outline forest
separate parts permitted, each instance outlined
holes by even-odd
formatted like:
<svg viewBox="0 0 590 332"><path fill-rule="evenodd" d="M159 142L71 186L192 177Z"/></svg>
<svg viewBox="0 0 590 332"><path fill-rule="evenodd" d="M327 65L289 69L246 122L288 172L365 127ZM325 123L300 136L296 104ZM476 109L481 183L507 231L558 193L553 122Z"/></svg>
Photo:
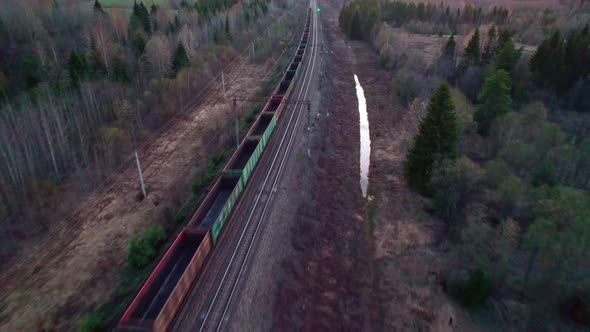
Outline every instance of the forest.
<svg viewBox="0 0 590 332"><path fill-rule="evenodd" d="M49 2L22 1L3 4L0 13L0 191L1 257L9 257L21 240L42 234L66 207L61 206L66 192L86 193L91 191L138 147L168 120L181 113L194 96L210 82L231 59L247 46L264 24L270 0L234 1L177 1L148 3L134 1L130 7L106 5L97 0L87 2L54 0Z"/></svg>
<svg viewBox="0 0 590 332"><path fill-rule="evenodd" d="M547 33L531 52L516 46L521 31L511 29L512 12L509 8L467 6L455 12L442 6L374 1L353 1L340 12L340 27L349 38L371 42L380 53L383 66L390 70L392 100L413 109L421 99L428 102L405 162L404 175L407 185L425 197L424 210L439 220L444 230L437 247L445 258L443 290L475 317L488 317L486 325L499 328L498 321L511 320L520 330L581 329L590 326L590 197L590 105L588 95L590 88L590 34L588 14L585 24ZM428 21L441 31L437 38L445 41L430 64L416 55L419 50L399 50L403 40L395 37L403 23L412 21ZM456 24L463 24L460 31L468 31L462 36L457 30L445 31ZM575 10L588 13L587 4ZM393 15L390 6L397 8Z"/></svg>

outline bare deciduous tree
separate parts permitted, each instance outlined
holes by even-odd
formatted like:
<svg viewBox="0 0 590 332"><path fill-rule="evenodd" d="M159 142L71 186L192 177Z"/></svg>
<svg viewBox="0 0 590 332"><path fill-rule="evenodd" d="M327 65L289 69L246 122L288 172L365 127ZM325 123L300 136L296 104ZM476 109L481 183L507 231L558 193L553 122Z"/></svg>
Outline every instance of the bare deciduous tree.
<svg viewBox="0 0 590 332"><path fill-rule="evenodd" d="M165 35L159 34L153 36L149 41L146 47L146 57L152 68L155 73L161 77L165 76L170 72L172 49L170 43L168 39Z"/></svg>

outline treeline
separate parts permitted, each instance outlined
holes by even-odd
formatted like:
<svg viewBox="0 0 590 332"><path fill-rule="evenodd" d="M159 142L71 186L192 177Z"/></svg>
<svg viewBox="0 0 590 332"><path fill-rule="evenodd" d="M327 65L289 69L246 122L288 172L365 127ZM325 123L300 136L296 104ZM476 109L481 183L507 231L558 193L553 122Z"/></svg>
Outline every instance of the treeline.
<svg viewBox="0 0 590 332"><path fill-rule="evenodd" d="M96 0L91 9L63 5L55 0L50 7L32 10L19 3L6 4L0 12L0 112L0 219L2 223L2 246L18 246L19 240L11 236L25 237L42 229L48 212L56 209L60 201L59 184L68 177L77 191L88 191L124 159L133 148L183 108L186 102L206 85L236 53L232 47L242 48L249 43L264 16L261 3L270 6L270 1L256 0L204 18L195 11L183 9L176 11L136 2L130 14L121 8L106 9Z"/></svg>
<svg viewBox="0 0 590 332"><path fill-rule="evenodd" d="M509 12L508 8L495 6L485 11L483 8L468 4L461 8L454 8L441 2L438 6L432 3L418 3L398 1L386 1L381 4L381 10L384 21L394 26L402 26L403 24L413 20L424 21L432 21L437 23L446 24L453 26L464 23L478 24L491 23L502 24L508 20Z"/></svg>
<svg viewBox="0 0 590 332"><path fill-rule="evenodd" d="M552 91L556 94L565 94L569 92L569 106L583 110L590 111L590 96L587 95L590 90L590 29L588 23L584 28L571 31L564 37L558 30L551 37L547 38L539 45L535 54L530 60L530 68L533 80L539 87L548 89Z"/></svg>
<svg viewBox="0 0 590 332"><path fill-rule="evenodd" d="M485 72L503 69L509 74L511 81L511 97L518 104L523 103L534 97L546 99L551 96L555 99L560 106L586 112L590 111L590 99L586 92L590 86L590 40L589 26L571 31L565 39L558 31L541 43L531 58L521 62L522 49L516 49L509 30L499 30L494 27L489 29L485 41L481 41L480 30L476 29L465 48L460 62L456 66L455 55L443 50L443 56L439 61L447 59L444 63L451 68L450 72L444 69L448 74L443 78L456 83L470 99L475 101L482 85ZM455 43L452 36L445 49L454 49L448 45Z"/></svg>
<svg viewBox="0 0 590 332"><path fill-rule="evenodd" d="M189 10L194 10L202 17L208 17L221 11L222 12L238 3L238 0L201 0L192 2L185 0L180 1L180 7ZM244 3L245 7L244 14L246 21L249 21L251 17L255 18L259 10L265 15L267 13L269 2L265 0L255 0Z"/></svg>
<svg viewBox="0 0 590 332"><path fill-rule="evenodd" d="M492 9L485 11L481 8L469 4L461 8L452 9L449 5L445 6L442 2L438 5L430 3L420 3L397 1L366 1L354 0L342 9L339 19L342 30L352 39L370 39L373 35L376 25L381 21L386 22L393 27L400 27L409 22L429 22L456 30L460 24L470 24L477 25L488 23L503 24L508 20L509 12L507 8L494 6Z"/></svg>

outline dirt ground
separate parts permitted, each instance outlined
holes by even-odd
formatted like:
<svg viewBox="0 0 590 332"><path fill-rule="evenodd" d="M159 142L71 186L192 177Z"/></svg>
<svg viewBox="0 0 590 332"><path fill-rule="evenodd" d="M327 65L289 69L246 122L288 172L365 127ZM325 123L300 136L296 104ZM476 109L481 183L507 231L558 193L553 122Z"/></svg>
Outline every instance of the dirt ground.
<svg viewBox="0 0 590 332"><path fill-rule="evenodd" d="M171 201L177 197L188 197L190 190L190 179L198 169L206 167L207 155L227 142L232 134L230 129L227 133L219 131L232 119L231 109L224 103L211 104L206 101L187 117L175 125L170 135L160 138L143 157L145 183L149 192L147 199L141 201L137 199L139 191L136 170L133 166L116 176L112 190L94 195L76 217L83 221L79 226L58 234L38 256L18 269L15 274L19 278L9 278L3 282L0 322L0 331L17 331L52 330L59 331L72 330L85 310L106 300L110 295L119 273L126 264L127 246L133 233L163 219L164 206L174 206ZM236 77L233 83L228 85L229 94L246 95L261 81L271 64L270 60L263 64L248 64L236 67L234 72L226 74L226 78Z"/></svg>
<svg viewBox="0 0 590 332"><path fill-rule="evenodd" d="M312 105L314 127L311 161L305 157L305 134L301 134L297 151L291 159L268 220L271 225L263 235L231 318L230 330L283 331L477 331L463 311L450 302L441 287L439 272L444 263L444 253L439 252L436 243L442 224L423 211L423 198L407 188L403 178L403 162L417 130L418 122L426 107L426 101L417 101L410 110L398 104L388 89L392 74L381 68L376 51L366 43L345 41L338 27L337 6L325 1L319 1L322 8L321 65L317 90L320 96ZM353 74L358 75L366 96L372 147L370 172L369 199L362 198L359 182L359 119Z"/></svg>

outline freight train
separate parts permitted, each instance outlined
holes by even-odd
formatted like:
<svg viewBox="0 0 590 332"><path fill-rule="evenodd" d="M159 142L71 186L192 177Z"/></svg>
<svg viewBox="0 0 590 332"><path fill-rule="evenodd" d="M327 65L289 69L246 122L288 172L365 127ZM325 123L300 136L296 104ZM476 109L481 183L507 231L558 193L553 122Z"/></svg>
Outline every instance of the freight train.
<svg viewBox="0 0 590 332"><path fill-rule="evenodd" d="M311 16L309 11L299 46L281 80L238 148L226 164L223 170L187 225L179 234L147 280L118 323L117 331L164 331L168 329L191 287L203 268L208 256L215 247L223 233L224 226L265 149L298 78L307 46Z"/></svg>

